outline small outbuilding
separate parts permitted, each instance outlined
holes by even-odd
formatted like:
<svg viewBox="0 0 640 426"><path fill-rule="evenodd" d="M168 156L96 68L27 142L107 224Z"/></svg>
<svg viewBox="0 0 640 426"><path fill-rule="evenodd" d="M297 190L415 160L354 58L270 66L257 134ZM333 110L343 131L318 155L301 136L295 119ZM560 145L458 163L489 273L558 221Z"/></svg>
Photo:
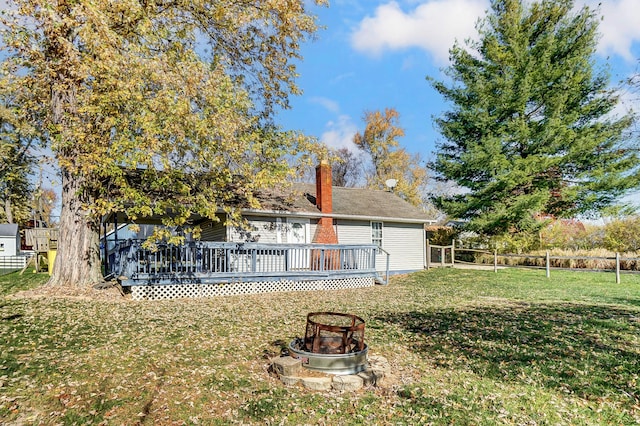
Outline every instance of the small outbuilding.
<svg viewBox="0 0 640 426"><path fill-rule="evenodd" d="M19 254L20 240L19 230L17 224L0 224L0 257L4 257L15 256Z"/></svg>

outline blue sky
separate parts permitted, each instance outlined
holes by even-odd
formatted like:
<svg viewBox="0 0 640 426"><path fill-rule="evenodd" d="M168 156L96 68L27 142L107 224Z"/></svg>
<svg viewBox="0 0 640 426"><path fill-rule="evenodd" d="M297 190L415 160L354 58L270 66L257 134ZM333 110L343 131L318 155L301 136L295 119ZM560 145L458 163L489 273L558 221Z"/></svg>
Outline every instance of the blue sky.
<svg viewBox="0 0 640 426"><path fill-rule="evenodd" d="M448 50L456 39L460 41L476 35L474 25L489 7L489 0L330 0L330 8L310 6L309 10L318 17L318 23L326 28L318 32L316 40L302 45L303 62L299 66L300 77L298 82L304 93L292 99L292 110L280 112L278 122L286 129L300 130L336 148L345 147L354 148L351 141L355 132L364 130L363 113L368 110L382 110L387 107L394 107L400 114L400 124L407 132L400 142L408 151L419 154L426 160L430 159L440 136L433 125L432 117L442 114L448 107L426 81L427 75L442 79L441 68L448 66ZM609 66L612 85L640 70L640 0L576 0L576 6L588 5L596 8L601 1L600 11L603 17L600 27L601 38L596 59L599 66ZM629 93L622 93L627 105L638 104L638 98Z"/></svg>
<svg viewBox="0 0 640 426"><path fill-rule="evenodd" d="M291 98L292 109L280 112L278 122L285 129L299 130L316 137L334 148L348 147L354 149L352 139L355 132L364 130L363 112L393 107L400 113L400 124L407 134L400 142L410 153L419 153L425 161L430 159L439 137L431 119L447 110L447 106L426 81L427 75L442 79L441 68L448 66L448 50L456 39L461 41L476 34L473 26L489 7L489 0L330 0L330 8L309 4L309 11L318 16L318 23L325 28L317 32L317 40L303 44L301 52L305 59L300 63L298 84L304 91L303 95ZM600 26L601 39L596 59L600 65L610 67L611 83L615 84L635 73L640 73L640 0L576 0L576 5L597 7L600 2L603 19ZM59 190L59 182L51 167L44 167L44 186ZM622 93L628 107L635 103L634 109L640 112L639 94ZM633 201L640 203L640 193L635 193Z"/></svg>

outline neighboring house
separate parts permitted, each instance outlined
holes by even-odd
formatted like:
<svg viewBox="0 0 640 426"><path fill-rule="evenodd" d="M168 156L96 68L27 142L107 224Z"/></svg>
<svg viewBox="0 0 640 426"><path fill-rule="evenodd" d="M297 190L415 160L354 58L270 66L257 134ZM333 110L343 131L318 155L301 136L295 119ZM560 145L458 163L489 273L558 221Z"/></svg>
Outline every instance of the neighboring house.
<svg viewBox="0 0 640 426"><path fill-rule="evenodd" d="M421 270L426 266L425 224L432 223L421 210L405 201L392 192L359 188L336 187L331 185L331 167L327 164L322 164L316 168L316 184L294 184L291 194L264 196L261 210L243 210L243 216L249 223L250 229L241 229L224 225L224 220L214 223L207 221L201 224L203 241L214 241L307 244L313 243L346 244L376 244L389 254L389 267L391 272L397 273ZM386 255L380 251L376 264L378 270L386 269Z"/></svg>
<svg viewBox="0 0 640 426"><path fill-rule="evenodd" d="M18 256L20 244L20 239L19 232L17 224L0 224L0 257Z"/></svg>

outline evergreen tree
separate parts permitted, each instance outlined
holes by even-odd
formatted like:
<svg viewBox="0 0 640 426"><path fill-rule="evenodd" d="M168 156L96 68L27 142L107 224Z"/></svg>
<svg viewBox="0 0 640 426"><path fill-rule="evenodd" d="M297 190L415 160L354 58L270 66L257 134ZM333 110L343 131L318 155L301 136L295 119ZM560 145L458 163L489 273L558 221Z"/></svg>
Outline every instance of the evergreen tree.
<svg viewBox="0 0 640 426"><path fill-rule="evenodd" d="M479 25L480 41L468 43L469 51L457 44L450 50L451 65L446 71L452 82L430 80L433 86L453 107L435 122L446 140L438 145L437 158L431 165L440 180L452 180L468 191L461 194L434 197L435 204L451 216L468 220L468 228L484 235L499 235L505 233L530 233L542 226L536 215L567 217L598 212L616 202L626 191L637 186L640 180L637 144L630 139L628 130L634 118L630 115L619 117L611 114L619 99L608 87L608 74L596 68L593 56L596 51L598 15L587 6L574 13L571 0L543 0L526 7L521 0L494 0L487 16Z"/></svg>

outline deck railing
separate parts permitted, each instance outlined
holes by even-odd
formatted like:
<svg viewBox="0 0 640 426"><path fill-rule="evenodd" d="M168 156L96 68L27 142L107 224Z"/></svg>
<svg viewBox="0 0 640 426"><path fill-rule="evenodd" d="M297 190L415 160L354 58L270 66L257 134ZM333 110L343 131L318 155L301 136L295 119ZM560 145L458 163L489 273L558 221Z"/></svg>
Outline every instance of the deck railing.
<svg viewBox="0 0 640 426"><path fill-rule="evenodd" d="M211 283L242 280L311 279L325 277L376 276L376 245L266 244L257 243L189 242L179 245L158 244L156 251L144 248L142 240L127 240L118 243L107 264L107 272L121 279L124 286L152 284L199 283Z"/></svg>

